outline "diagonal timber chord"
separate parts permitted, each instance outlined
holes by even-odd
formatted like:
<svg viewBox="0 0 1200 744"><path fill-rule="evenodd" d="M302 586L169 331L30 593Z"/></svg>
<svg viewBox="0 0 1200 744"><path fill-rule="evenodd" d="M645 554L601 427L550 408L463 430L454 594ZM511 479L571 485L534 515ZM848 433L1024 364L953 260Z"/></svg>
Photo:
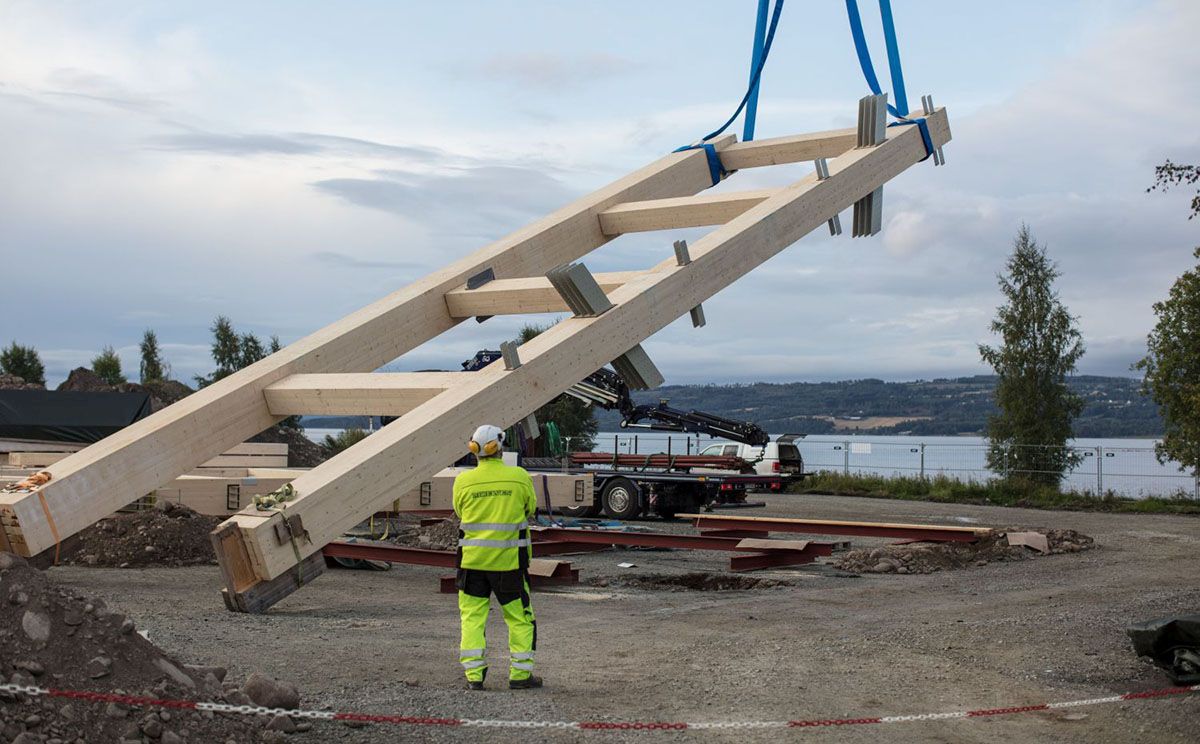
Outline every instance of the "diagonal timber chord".
<svg viewBox="0 0 1200 744"><path fill-rule="evenodd" d="M271 414L279 416L306 415L402 415L464 379L461 372L415 372L411 373L346 373L293 375L265 388L264 395Z"/></svg>
<svg viewBox="0 0 1200 744"><path fill-rule="evenodd" d="M692 262L680 266L674 257L607 294L614 307L595 317L569 317L520 347L521 366L507 371L499 361L473 375L470 384L454 386L293 482L297 494L286 510L290 518L301 517L309 539L303 544L279 543L275 526L282 518L279 514L242 512L230 518L220 529L238 531L242 544L225 547L242 572L225 571L237 604L262 607L255 599L258 583L278 592L277 580L294 569L297 552L305 556L334 540L361 519L386 505L394 492L411 489L425 477L458 457L464 440L479 421L514 422L551 400L572 384L622 354L771 257L925 157L924 144L916 127L897 127L893 136L876 146L851 150L829 162L829 178L818 181L815 174L789 186L689 246ZM948 119L941 108L926 118L935 147L950 139Z"/></svg>
<svg viewBox="0 0 1200 744"><path fill-rule="evenodd" d="M619 203L693 195L711 186L709 165L702 149L673 153L428 276L130 426L48 468L53 479L36 492L0 494L0 515L7 540L24 556L52 550L58 542L283 419L269 410L263 390L291 375L303 373L370 372L444 332L464 319L448 312L445 294L466 284L468 279L490 269L498 279L542 275L551 268L579 258L611 239L600 228L598 214ZM736 139L731 134L712 142L720 150Z"/></svg>

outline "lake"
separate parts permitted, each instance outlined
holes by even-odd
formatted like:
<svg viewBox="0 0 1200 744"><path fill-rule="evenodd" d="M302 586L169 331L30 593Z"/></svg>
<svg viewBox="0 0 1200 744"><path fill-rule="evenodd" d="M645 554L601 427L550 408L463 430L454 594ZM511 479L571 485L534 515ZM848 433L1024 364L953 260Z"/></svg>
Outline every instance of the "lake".
<svg viewBox="0 0 1200 744"><path fill-rule="evenodd" d="M986 481L996 474L986 467L987 443L982 437L878 436L823 434L808 436L796 441L808 471L822 470L890 476L944 476L966 481ZM1064 485L1082 492L1103 493L1108 491L1128 497L1173 496L1200 498L1200 485L1192 474L1182 472L1175 463L1161 464L1154 455L1154 439L1075 439L1069 447L1081 457L1079 464L1064 480ZM644 453L671 451L675 453L695 452L722 439L694 435L623 431L600 433L597 438L597 450ZM307 437L319 442L328 434L337 434L340 429L305 429Z"/></svg>

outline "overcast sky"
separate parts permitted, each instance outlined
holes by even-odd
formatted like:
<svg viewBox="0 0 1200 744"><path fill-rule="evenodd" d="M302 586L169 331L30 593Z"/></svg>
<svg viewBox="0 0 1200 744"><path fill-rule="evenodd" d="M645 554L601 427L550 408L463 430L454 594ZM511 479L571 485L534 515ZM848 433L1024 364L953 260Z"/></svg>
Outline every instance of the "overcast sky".
<svg viewBox="0 0 1200 744"><path fill-rule="evenodd" d="M321 3L317 2L0 2L0 344L15 340L39 348L52 385L111 343L134 378L141 331L154 328L179 379L210 370L208 327L217 314L230 315L238 329L292 341L711 130L727 117L745 89L754 2ZM1200 6L1195 0L989 3L895 0L909 99L928 93L949 110L954 137L944 169L923 162L885 188L883 233L868 240L843 237L812 234L706 303L707 327L695 330L685 317L644 344L671 382L929 378L985 372L977 352L1000 297L995 280L1023 220L1061 266L1060 296L1079 319L1088 349L1081 372L1120 375L1142 354L1153 311L1200 242L1200 220L1186 221L1188 191L1145 194L1160 161L1200 162L1200 59L1195 46ZM840 1L787 3L762 91L758 135L764 137L852 125L858 97L866 93ZM514 335L521 318L497 318L479 326L471 321L390 365L390 369L447 368ZM671 255L671 240L701 234L685 231L621 238L585 260L594 271L645 268ZM787 183L805 172L791 168L739 172L720 188L738 190ZM886 86L882 39L870 36ZM878 31L877 10L862 2L867 26Z"/></svg>

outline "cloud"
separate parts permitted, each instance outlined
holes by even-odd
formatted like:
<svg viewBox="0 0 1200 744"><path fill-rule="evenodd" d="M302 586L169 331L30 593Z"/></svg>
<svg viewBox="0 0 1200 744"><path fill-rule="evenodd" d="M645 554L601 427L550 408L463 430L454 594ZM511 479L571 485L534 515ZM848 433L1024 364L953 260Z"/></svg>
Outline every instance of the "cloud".
<svg viewBox="0 0 1200 744"><path fill-rule="evenodd" d="M417 264L408 261L378 260L361 259L347 254L331 251L318 251L310 256L321 263L332 266L365 269L392 268L411 269L416 268Z"/></svg>
<svg viewBox="0 0 1200 744"><path fill-rule="evenodd" d="M457 234L495 235L497 230L510 229L546 213L574 197L576 192L554 177L542 171L522 166L502 165L483 165L425 174L411 172L377 171L375 177L326 179L311 184L317 190L356 205L391 213Z"/></svg>
<svg viewBox="0 0 1200 744"><path fill-rule="evenodd" d="M586 87L606 79L616 78L635 73L642 68L641 64L627 58L605 52L596 52L571 56L548 53L510 53L496 54L475 65L457 67L455 71L462 75L506 83L518 88L527 88L558 92Z"/></svg>
<svg viewBox="0 0 1200 744"><path fill-rule="evenodd" d="M399 159L415 163L427 164L445 160L448 154L432 147L393 145L350 137L305 132L285 134L222 133L201 131L190 131L157 136L147 141L150 147L168 150L200 152L231 156L249 156L265 154L298 155L344 155Z"/></svg>

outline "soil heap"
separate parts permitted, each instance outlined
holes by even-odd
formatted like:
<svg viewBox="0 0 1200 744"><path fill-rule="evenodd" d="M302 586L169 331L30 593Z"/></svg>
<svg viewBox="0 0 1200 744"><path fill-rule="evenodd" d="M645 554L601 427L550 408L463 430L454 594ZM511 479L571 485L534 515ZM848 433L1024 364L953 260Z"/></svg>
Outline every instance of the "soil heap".
<svg viewBox="0 0 1200 744"><path fill-rule="evenodd" d="M914 543L848 551L832 563L835 568L853 572L880 573L924 574L942 570L951 570L984 565L993 562L1024 560L1039 554L1022 546L1009 546L1004 531L996 531L972 543ZM1046 530L1039 532L1047 537L1050 554L1077 552L1095 547L1092 538L1072 530Z"/></svg>
<svg viewBox="0 0 1200 744"><path fill-rule="evenodd" d="M119 514L104 519L78 533L78 543L62 558L63 562L79 565L110 567L182 566L214 564L216 560L209 534L223 519L219 517L201 515L186 506L169 502L161 502L153 508L131 513Z"/></svg>
<svg viewBox="0 0 1200 744"><path fill-rule="evenodd" d="M300 701L294 687L253 674L242 688L226 681L223 668L191 666L176 661L137 632L132 621L107 609L102 601L89 599L69 589L55 587L44 574L11 553L0 553L0 675L9 683L42 687L174 699L199 700L296 708ZM282 715L275 718L234 716L176 709L128 707L122 704L0 693L0 740L16 744L96 742L141 742L145 744L181 744L185 742L280 742L283 731L307 730L312 724L296 723Z"/></svg>
<svg viewBox="0 0 1200 744"><path fill-rule="evenodd" d="M24 389L33 390L45 390L44 386L39 384L27 382L19 376L5 373L0 373L0 390L20 390Z"/></svg>
<svg viewBox="0 0 1200 744"><path fill-rule="evenodd" d="M442 520L427 526L421 526L418 521L422 518L418 515L403 515L404 522L393 521L394 532L387 537L387 541L407 546L431 550L452 551L457 550L459 535L459 520L455 517ZM411 518L411 523L406 521Z"/></svg>

